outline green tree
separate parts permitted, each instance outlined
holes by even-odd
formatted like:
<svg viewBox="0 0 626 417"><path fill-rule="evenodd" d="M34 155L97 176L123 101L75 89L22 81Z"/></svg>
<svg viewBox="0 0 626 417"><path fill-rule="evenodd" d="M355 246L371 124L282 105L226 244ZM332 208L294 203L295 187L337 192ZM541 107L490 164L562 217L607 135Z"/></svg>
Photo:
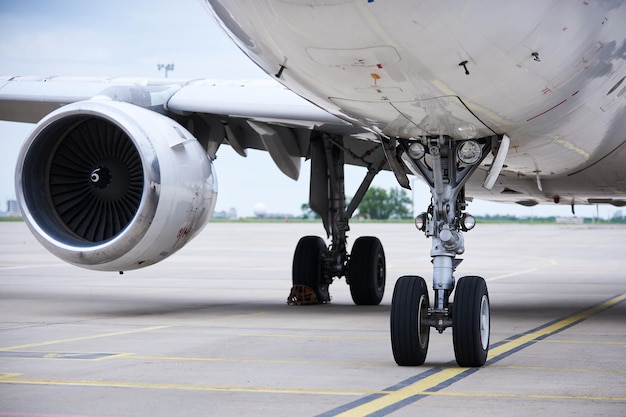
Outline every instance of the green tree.
<svg viewBox="0 0 626 417"><path fill-rule="evenodd" d="M303 213L302 218L305 219L312 219L310 218L318 219L321 217L311 209L309 203L304 203L301 205L301 209Z"/></svg>
<svg viewBox="0 0 626 417"><path fill-rule="evenodd" d="M412 201L404 190L400 189L391 189L388 193L385 189L378 187L371 187L366 193L359 206L359 213L364 216L373 219L406 218L411 216L411 209Z"/></svg>
<svg viewBox="0 0 626 417"><path fill-rule="evenodd" d="M396 188L391 188L389 194L389 203L392 208L390 216L392 218L396 218L403 219L412 217L412 210L413 202L404 189Z"/></svg>

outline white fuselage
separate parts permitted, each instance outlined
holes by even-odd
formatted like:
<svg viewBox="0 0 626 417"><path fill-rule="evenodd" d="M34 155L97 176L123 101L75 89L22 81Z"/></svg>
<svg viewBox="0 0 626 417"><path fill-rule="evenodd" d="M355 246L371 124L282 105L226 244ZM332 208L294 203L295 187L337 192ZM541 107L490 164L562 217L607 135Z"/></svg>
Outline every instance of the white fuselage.
<svg viewBox="0 0 626 417"><path fill-rule="evenodd" d="M497 200L511 199L503 190L514 186L516 191L545 200L558 196L583 202L583 198L618 197L626 193L626 168L624 164L626 128L626 8L621 1L598 2L540 1L521 2L491 1L442 1L288 0L230 1L207 0L216 16L245 53L269 74L277 74L279 81L295 92L330 112L383 135L406 138L440 134L460 138L462 130L475 129L477 137L506 133L512 140L502 179L489 196Z"/></svg>

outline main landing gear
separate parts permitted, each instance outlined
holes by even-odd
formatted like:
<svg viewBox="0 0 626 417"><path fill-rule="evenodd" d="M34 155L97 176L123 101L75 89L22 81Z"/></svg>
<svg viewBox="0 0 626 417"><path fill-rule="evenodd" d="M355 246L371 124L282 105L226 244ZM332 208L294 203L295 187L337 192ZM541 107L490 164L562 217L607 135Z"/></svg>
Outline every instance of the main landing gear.
<svg viewBox="0 0 626 417"><path fill-rule="evenodd" d="M393 139L382 142L383 152L371 152L374 162L368 162L343 147L340 139L326 134L319 133L311 140L311 209L322 216L323 224L332 243L327 247L323 239L315 236L304 236L296 247L293 262L293 287L288 299L289 304L314 304L330 302L328 288L334 278L345 276L355 304L378 305L383 297L385 282L385 255L380 241L374 237L362 237L356 240L349 256L347 250L348 222L376 174L388 163L401 185L408 187L407 170L424 178L430 187L432 198L427 211L416 217L416 227L432 239L433 291L432 302L425 279L418 276L404 276L397 281L392 300L390 321L393 356L399 366L414 366L423 364L427 355L431 326L441 333L451 326L456 362L462 367L477 367L486 364L490 334L490 314L489 297L485 280L477 276L461 277L455 285L454 271L462 260L456 258L465 251L463 233L474 228L475 219L466 213L465 184L493 148L498 148L483 187L490 189L502 169L508 148L509 138L505 135L472 140L459 140L444 136L423 138L419 140ZM346 209L343 168L346 153L368 167L368 174Z"/></svg>
<svg viewBox="0 0 626 417"><path fill-rule="evenodd" d="M317 133L311 142L311 178L310 201L311 209L320 215L328 236L331 237L331 244L327 247L324 240L317 236L306 236L300 239L295 250L292 268L292 289L286 302L297 305L326 303L330 301L329 286L335 277L346 277L354 304L360 305L378 305L383 298L386 279L386 267L384 250L379 239L375 237L360 237L354 241L350 255L347 250L347 233L349 229L348 220L353 214L375 176L385 164L384 154L380 152L365 152L375 160L371 163L351 152L351 157L358 159L368 168L368 173L347 208L345 202L344 169L344 154L350 152L342 146L341 138L326 134Z"/></svg>
<svg viewBox="0 0 626 417"><path fill-rule="evenodd" d="M431 304L425 279L418 276L404 276L397 281L393 295L390 321L393 356L397 364L403 366L416 366L424 363L428 349L430 328L434 327L440 334L448 327L452 327L454 351L458 365L464 367L478 367L485 364L489 348L490 322L489 297L485 280L477 276L466 276L458 280L452 303L450 298L455 287L454 271L462 260L455 257L464 252L464 232L474 228L475 219L464 211L466 207L464 191L465 183L492 149L492 144L497 144L502 138L494 137L478 140L456 140L442 136L425 138L417 141L399 140L396 153L410 171L425 178L431 189L432 199L427 211L416 217L416 227L432 239L431 255L433 267L433 284L434 296ZM508 146L506 135L500 146L488 177L488 181L497 176L501 168ZM494 185L485 183L487 187Z"/></svg>

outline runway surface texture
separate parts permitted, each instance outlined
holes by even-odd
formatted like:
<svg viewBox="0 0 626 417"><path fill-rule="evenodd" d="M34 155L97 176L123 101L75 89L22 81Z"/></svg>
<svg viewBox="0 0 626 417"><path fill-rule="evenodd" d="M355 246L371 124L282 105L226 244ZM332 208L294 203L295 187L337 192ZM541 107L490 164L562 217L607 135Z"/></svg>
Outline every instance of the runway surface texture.
<svg viewBox="0 0 626 417"><path fill-rule="evenodd" d="M210 223L197 239L162 264L123 274L94 272L66 265L42 249L22 223L0 223L0 417L269 416L418 416L626 416L626 227L583 225L481 225L466 235L466 254L455 276L482 275L488 282L491 305L491 343L488 364L480 370L456 367L450 328L441 335L432 330L427 362L422 367L400 367L394 364L389 337L389 312L394 283L402 275L423 275L431 285L430 242L410 224L351 223L350 242L362 234L380 237L387 257L387 288L381 306L357 307L352 304L348 287L342 279L331 286L332 304L312 306L290 306L285 303L291 284L291 263L295 246L300 236L324 233L319 223L237 223Z"/></svg>

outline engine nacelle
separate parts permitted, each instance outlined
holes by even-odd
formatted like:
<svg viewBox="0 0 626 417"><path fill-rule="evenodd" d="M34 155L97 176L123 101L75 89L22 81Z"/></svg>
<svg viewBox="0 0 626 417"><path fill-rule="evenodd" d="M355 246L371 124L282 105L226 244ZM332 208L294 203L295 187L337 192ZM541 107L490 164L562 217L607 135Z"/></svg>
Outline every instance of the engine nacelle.
<svg viewBox="0 0 626 417"><path fill-rule="evenodd" d="M213 165L200 144L189 132L172 119L152 111L130 104L102 99L73 103L54 111L37 124L21 150L16 171L16 195L26 223L43 246L61 259L75 265L95 270L120 271L141 268L161 261L179 249L206 225L215 207L217 187Z"/></svg>

